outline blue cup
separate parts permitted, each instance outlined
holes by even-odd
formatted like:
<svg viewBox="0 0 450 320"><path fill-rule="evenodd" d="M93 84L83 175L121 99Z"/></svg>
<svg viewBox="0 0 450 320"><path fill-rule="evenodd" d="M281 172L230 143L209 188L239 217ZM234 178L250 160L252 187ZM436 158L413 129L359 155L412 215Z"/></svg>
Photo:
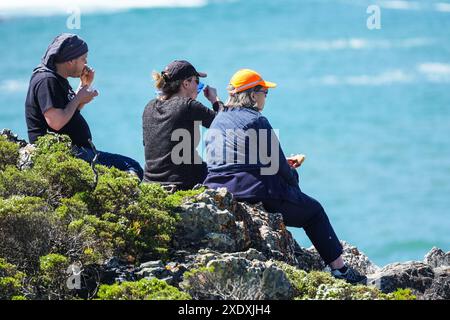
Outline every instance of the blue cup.
<svg viewBox="0 0 450 320"><path fill-rule="evenodd" d="M204 84L200 82L198 85L197 90L198 95L203 89L205 85Z"/></svg>

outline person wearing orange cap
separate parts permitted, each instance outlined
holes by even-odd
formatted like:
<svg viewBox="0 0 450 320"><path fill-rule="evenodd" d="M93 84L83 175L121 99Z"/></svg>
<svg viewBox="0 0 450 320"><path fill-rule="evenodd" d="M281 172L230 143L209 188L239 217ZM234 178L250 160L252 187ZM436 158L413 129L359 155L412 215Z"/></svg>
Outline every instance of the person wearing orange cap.
<svg viewBox="0 0 450 320"><path fill-rule="evenodd" d="M236 200L252 203L262 202L268 212L278 212L282 214L284 221L288 226L304 228L306 233L326 264L330 266L332 275L351 283L364 283L367 278L344 264L342 257L343 250L341 244L332 227L325 211L320 203L300 190L297 169L305 159L302 154L286 159L277 137L267 118L262 115L269 89L277 87L275 83L266 81L256 71L248 69L241 69L232 76L228 89L229 97L222 110L217 114L208 131L205 140L208 174L203 184L212 189L226 187L233 195Z"/></svg>

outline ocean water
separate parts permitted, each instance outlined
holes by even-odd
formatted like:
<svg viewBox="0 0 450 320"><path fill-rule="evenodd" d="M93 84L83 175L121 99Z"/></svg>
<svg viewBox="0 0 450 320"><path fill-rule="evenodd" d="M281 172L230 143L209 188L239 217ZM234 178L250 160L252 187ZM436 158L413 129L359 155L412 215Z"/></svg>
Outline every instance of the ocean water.
<svg viewBox="0 0 450 320"><path fill-rule="evenodd" d="M219 1L70 1L81 7L80 30L69 30L66 23L69 16L66 1L18 1L0 4L0 128L9 128L25 138L24 102L30 75L53 38L60 32L76 32L89 43L89 62L96 70L95 86L100 92L99 97L83 109L98 149L125 154L135 158L143 165L144 153L142 142L141 116L145 105L155 94L150 75L152 70L159 71L173 59L189 59L199 70L209 73L206 83L217 88L222 99L226 99L226 86L231 75L240 68L254 68L267 79L278 83L278 87L269 92L264 113L279 132L285 153L304 153L308 158L299 170L301 190L322 202L339 237L357 246L379 266L395 261L420 260L434 245L450 251L450 1L353 1L335 0L313 1L283 0L273 1L251 0ZM381 30L369 30L365 24L369 14L365 11L371 3L381 7ZM303 247L311 245L302 229L289 228Z"/></svg>

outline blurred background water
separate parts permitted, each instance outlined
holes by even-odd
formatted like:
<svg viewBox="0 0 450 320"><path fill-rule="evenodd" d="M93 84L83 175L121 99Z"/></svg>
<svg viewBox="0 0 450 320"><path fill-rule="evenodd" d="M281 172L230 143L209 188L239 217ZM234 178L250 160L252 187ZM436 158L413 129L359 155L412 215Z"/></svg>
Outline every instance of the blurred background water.
<svg viewBox="0 0 450 320"><path fill-rule="evenodd" d="M78 1L81 6L81 30L69 30L66 23L69 15L65 1L7 1L0 3L0 128L9 128L27 139L24 115L24 102L30 75L53 38L61 32L75 32L87 41L90 49L88 61L96 69L95 86L100 92L100 96L83 110L98 149L128 155L144 163L141 122L144 106L155 94L150 75L152 70L160 70L173 59L188 59L200 70L208 73L206 83L217 88L222 99L226 99L225 89L232 74L240 68L251 68L258 71L268 80L278 82L278 87L269 93L264 113L279 132L285 153L304 153L308 158L299 170L302 190L320 201L325 208L339 237L357 246L377 264L382 265L395 261L418 260L434 245L450 251L450 2L439 1L293 0L263 1L259 0L211 1L204 0L132 1ZM370 30L366 27L367 7L375 3L381 7L381 30ZM311 243L301 229L289 228L304 247ZM199 101L208 104L203 96Z"/></svg>

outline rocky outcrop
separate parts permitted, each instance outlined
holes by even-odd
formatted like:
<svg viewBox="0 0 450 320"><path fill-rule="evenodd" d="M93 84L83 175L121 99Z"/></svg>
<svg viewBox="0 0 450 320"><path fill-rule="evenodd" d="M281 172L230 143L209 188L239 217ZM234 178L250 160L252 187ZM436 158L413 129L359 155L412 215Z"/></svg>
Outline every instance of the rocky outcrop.
<svg viewBox="0 0 450 320"><path fill-rule="evenodd" d="M234 201L232 195L224 189L207 190L182 206L180 213L181 220L174 240L172 261L165 265L158 261L142 265L137 274L142 277L156 277L164 279L173 285L189 288L191 295L201 299L237 298L246 299L245 291L254 298L269 299L292 299L292 289L273 262L278 260L307 271L317 270L324 271L328 270L314 247L308 248L301 248L284 225L281 214L268 214L260 204L251 205ZM343 257L346 263L368 277L368 285L376 287L387 294L401 288L409 288L420 299L450 299L450 273L449 258L450 254L434 247L426 256L423 262L410 262L390 264L382 268L372 263L368 257L356 247L343 241ZM212 267L217 271L212 278L202 275L183 282L183 273L201 267ZM247 290L234 290L238 286Z"/></svg>
<svg viewBox="0 0 450 320"><path fill-rule="evenodd" d="M268 214L259 203L253 206L233 200L232 196L225 188L216 190L207 190L196 197L195 201L182 205L180 213L181 221L177 232L174 238L174 249L186 250L193 252L200 249L209 249L221 252L241 252L252 248L261 252L268 258L279 260L292 264L298 264L296 253L297 244L283 222L281 214Z"/></svg>
<svg viewBox="0 0 450 320"><path fill-rule="evenodd" d="M431 251L425 255L424 263L425 263L433 268L443 267L448 266L450 266L450 252L445 253L445 252L438 248L434 247L433 247Z"/></svg>
<svg viewBox="0 0 450 320"><path fill-rule="evenodd" d="M380 288L384 292L391 292L399 288L410 288L422 293L431 286L434 278L434 273L431 267L421 262L408 262L406 263L396 263L387 265L378 272L374 274L369 275L369 284L375 285Z"/></svg>
<svg viewBox="0 0 450 320"><path fill-rule="evenodd" d="M436 257L436 252L444 253L439 249L433 248L426 256L423 262L413 261L402 263L396 263L390 264L375 273L368 275L368 285L374 285L384 292L391 292L399 288L410 288L419 299L450 299L450 266L445 258L449 253L440 255L441 259L430 259L430 257Z"/></svg>

